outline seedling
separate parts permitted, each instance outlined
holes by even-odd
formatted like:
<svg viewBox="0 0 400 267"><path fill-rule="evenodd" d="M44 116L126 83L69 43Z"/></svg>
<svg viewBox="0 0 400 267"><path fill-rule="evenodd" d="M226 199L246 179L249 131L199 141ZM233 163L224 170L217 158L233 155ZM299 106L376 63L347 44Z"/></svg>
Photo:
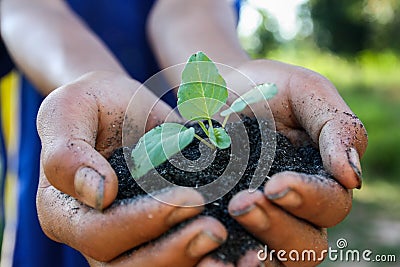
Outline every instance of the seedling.
<svg viewBox="0 0 400 267"><path fill-rule="evenodd" d="M150 170L158 166L177 153L182 150L196 138L206 145L211 149L227 149L231 144L231 139L224 127L229 117L233 113L240 112L245 109L247 105L271 98L277 93L277 88L275 84L267 83L255 86L255 87L235 100L229 108L221 112L220 116L224 117L224 121L221 127L213 127L212 118L226 103L228 96L228 92L225 81L219 73L215 64L202 52L198 52L190 57L182 73L182 81L178 91L178 109L182 117L190 121L197 122L208 138L210 142L205 140L196 134L193 127L186 127L177 123L164 123L151 130L141 137L131 154L134 164L132 171L133 178L139 178L144 175ZM203 123L207 121L208 127Z"/></svg>

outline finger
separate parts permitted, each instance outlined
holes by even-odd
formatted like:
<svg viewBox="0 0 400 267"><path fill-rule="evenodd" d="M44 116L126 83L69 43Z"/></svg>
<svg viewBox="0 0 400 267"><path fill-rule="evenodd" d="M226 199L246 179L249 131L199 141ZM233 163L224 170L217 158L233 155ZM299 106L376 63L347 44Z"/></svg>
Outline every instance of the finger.
<svg viewBox="0 0 400 267"><path fill-rule="evenodd" d="M162 267L179 266L183 267L188 266L195 266L201 259L205 255L215 249L223 243L227 237L227 233L223 225L213 218L209 217L201 217L187 224L184 228L142 247L135 251L126 254L102 266L118 267L131 266L153 266Z"/></svg>
<svg viewBox="0 0 400 267"><path fill-rule="evenodd" d="M269 251L265 251L265 248L263 248L258 251L254 251L254 250L246 252L246 254L238 261L237 266L238 267L280 267L285 266L278 261L277 261L274 255L269 255L267 252L266 256L264 253Z"/></svg>
<svg viewBox="0 0 400 267"><path fill-rule="evenodd" d="M247 191L242 191L233 197L229 204L228 208L231 215L251 233L264 243L268 245L268 248L277 251L282 250L288 253L293 250L300 252L307 250L313 250L316 256L315 258L305 259L305 261L301 262L301 266L313 266L323 260L323 250L327 249L327 243L326 232L292 216L266 199L262 192L258 191L251 193ZM299 262L293 261L288 257L284 265L291 266L299 266Z"/></svg>
<svg viewBox="0 0 400 267"><path fill-rule="evenodd" d="M319 141L320 150L325 169L335 177L341 184L350 189L356 188L360 189L362 184L362 173L360 161L360 156L362 156L366 149L367 143L367 134L363 125L357 117L352 113L343 112L342 114L327 122L321 130Z"/></svg>
<svg viewBox="0 0 400 267"><path fill-rule="evenodd" d="M165 204L148 196L115 204L103 212L90 208L50 186L45 188L39 188L37 196L37 205L39 218L44 232L52 239L64 243L97 260L108 261L128 250L158 237L173 226L180 222L201 213L202 207L178 207ZM162 199L168 202L179 203L183 206L192 205L203 205L203 197L192 189L172 189L156 195L158 199Z"/></svg>
<svg viewBox="0 0 400 267"><path fill-rule="evenodd" d="M125 110L134 91L140 84L124 77L114 77L107 73L87 75L75 82L56 90L48 96L42 104L38 116L37 124L42 143L42 162L45 173L50 183L63 192L75 197L90 206L100 210L113 202L117 193L117 178L113 170L105 158L115 149L121 146L122 134L122 126ZM163 103L159 103L153 111L158 114L167 114L169 110ZM143 111L154 105L147 103L156 97L151 95L146 97L142 95ZM142 129L146 122L142 121Z"/></svg>
<svg viewBox="0 0 400 267"><path fill-rule="evenodd" d="M113 170L105 158L89 144L82 140L68 140L68 144L60 144L63 142L60 140L59 145L55 145L48 153L43 153L42 161L46 174L49 178L50 182L58 189L78 199L87 205L94 208L101 210L105 207L109 206L114 200L116 196L118 188L118 180Z"/></svg>
<svg viewBox="0 0 400 267"><path fill-rule="evenodd" d="M207 257L203 259L195 266L198 267L235 267L234 264L230 263L225 263L217 260L211 257Z"/></svg>
<svg viewBox="0 0 400 267"><path fill-rule="evenodd" d="M255 250L248 251L239 259L236 265L232 263L228 263L222 262L211 257L207 257L201 260L196 266L199 267L235 267L233 266L242 267L258 267L262 266L269 267L279 267L284 266L278 262L274 256L268 257L268 255L264 257L264 252L263 248L260 248L260 251L253 251Z"/></svg>
<svg viewBox="0 0 400 267"><path fill-rule="evenodd" d="M297 75L293 75L289 85L291 107L297 119L310 136L315 143L319 144L321 155L325 168L329 172L343 185L348 189L359 188L361 185L361 171L359 158L365 151L367 144L367 136L365 128L361 122L354 114L340 96L336 89L329 81L317 74L310 71L301 70Z"/></svg>
<svg viewBox="0 0 400 267"><path fill-rule="evenodd" d="M303 219L320 227L331 227L342 221L351 210L352 202L352 193L332 179L311 175L293 172L283 172L274 175L265 185L264 192L267 198L274 203L278 205L291 214L295 216Z"/></svg>
<svg viewBox="0 0 400 267"><path fill-rule="evenodd" d="M264 262L259 259L258 260L258 255L257 251L252 251L254 250L246 252L244 256L240 258L237 264L237 267L256 267L265 266Z"/></svg>

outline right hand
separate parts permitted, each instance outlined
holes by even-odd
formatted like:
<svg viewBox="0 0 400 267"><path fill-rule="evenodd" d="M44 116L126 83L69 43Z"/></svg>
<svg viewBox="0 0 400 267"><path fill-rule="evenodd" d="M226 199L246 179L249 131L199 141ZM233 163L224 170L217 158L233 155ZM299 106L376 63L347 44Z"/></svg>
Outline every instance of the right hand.
<svg viewBox="0 0 400 267"><path fill-rule="evenodd" d="M200 213L202 208L185 208L166 205L147 196L134 201L128 201L121 205L114 204L103 212L101 210L113 204L118 188L117 177L106 159L112 151L121 146L122 125L125 111L131 97L140 84L120 74L105 72L95 72L86 75L74 82L57 89L44 100L38 115L37 124L42 143L41 164L41 173L37 196L37 206L39 218L44 232L53 240L64 243L80 251L89 261L94 266L107 262L112 266L194 266L206 254L217 247L226 239L227 233L224 227L215 219L208 217L199 217L179 230L153 243L147 243L163 234L173 226ZM150 111L156 97L143 88L139 91L142 102L137 111L141 114L150 114L146 127L148 130L163 121L165 116L170 113L170 108L161 101ZM163 191L161 195L173 203L192 204L202 204L203 200L201 196L192 190L178 190ZM140 245L144 245L133 253L124 255L124 253Z"/></svg>

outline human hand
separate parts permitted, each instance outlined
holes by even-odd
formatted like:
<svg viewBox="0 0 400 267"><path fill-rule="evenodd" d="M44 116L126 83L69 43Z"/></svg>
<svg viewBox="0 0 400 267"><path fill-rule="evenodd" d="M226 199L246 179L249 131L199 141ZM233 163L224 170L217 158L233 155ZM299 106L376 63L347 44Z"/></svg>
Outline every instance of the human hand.
<svg viewBox="0 0 400 267"><path fill-rule="evenodd" d="M136 114L133 127L149 129L162 122L172 109L161 101L157 102L157 97L137 82L119 73L107 72L94 72L83 76L76 81L57 89L44 100L39 110L37 121L38 132L42 142L41 165L46 179L41 180L41 185L49 183L54 187L92 207L100 210L110 205L114 200L117 193L118 180L107 159L115 149L122 146L122 127L126 110L132 95L136 92L136 99L140 99L141 106L136 108Z"/></svg>
<svg viewBox="0 0 400 267"><path fill-rule="evenodd" d="M52 239L66 244L82 252L92 265L131 266L192 266L201 260L202 256L220 245L225 239L227 234L225 228L215 219L208 217L201 217L189 223L166 238L146 244L164 233L173 226L200 213L202 208L186 208L167 205L147 196L137 200L114 205L101 212L113 202L117 193L117 178L106 159L114 149L121 146L122 124L126 108L131 97L140 84L119 74L107 72L95 72L86 75L74 82L56 90L45 99L38 114L38 130L42 141L41 172L37 198L38 215L44 232ZM150 114L147 128L151 128L164 120L164 116L170 113L169 107L160 102L150 111L157 98L142 87L137 96L142 106L137 108L136 125L145 124L146 114ZM203 198L193 190L173 190L160 193L158 197L169 203L180 203L186 205L203 204ZM122 254L141 245L134 253ZM160 256L154 258L154 253Z"/></svg>
<svg viewBox="0 0 400 267"><path fill-rule="evenodd" d="M284 134L294 143L299 145L310 142L318 146L325 168L337 180L322 179L316 175L309 175L291 172L284 172L273 175L264 188L264 193L257 191L255 193L241 192L232 199L229 206L230 214L250 232L267 245L270 250L283 250L287 253L294 249L301 253L305 250L314 250L318 258L327 247L327 236L325 228L333 226L343 220L351 209L352 193L351 189L361 187L361 176L360 157L365 151L367 144L366 129L345 103L331 83L320 75L305 69L278 62L265 60L249 61L238 69L257 84L272 82L278 85L278 94L268 102L274 117L277 130ZM250 89L250 84L244 84L233 74L225 76L228 86L241 94ZM260 266L256 251L250 251L243 258L239 266ZM298 266L299 262L291 261L279 262L275 256L272 263L267 260L266 265L281 264L288 266ZM320 257L318 261L300 262L301 266L315 266L325 257Z"/></svg>

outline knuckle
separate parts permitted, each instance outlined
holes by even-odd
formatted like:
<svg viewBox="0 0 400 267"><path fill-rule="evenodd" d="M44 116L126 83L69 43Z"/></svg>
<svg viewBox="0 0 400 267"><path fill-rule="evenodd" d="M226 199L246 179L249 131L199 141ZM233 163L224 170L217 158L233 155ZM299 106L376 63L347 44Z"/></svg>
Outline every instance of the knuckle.
<svg viewBox="0 0 400 267"><path fill-rule="evenodd" d="M324 76L318 73L311 70L300 67L296 67L296 71L292 75L290 78L289 85L291 88L298 87L301 85L308 84L315 88L327 88L331 89L336 90L334 86L331 81L330 81Z"/></svg>

